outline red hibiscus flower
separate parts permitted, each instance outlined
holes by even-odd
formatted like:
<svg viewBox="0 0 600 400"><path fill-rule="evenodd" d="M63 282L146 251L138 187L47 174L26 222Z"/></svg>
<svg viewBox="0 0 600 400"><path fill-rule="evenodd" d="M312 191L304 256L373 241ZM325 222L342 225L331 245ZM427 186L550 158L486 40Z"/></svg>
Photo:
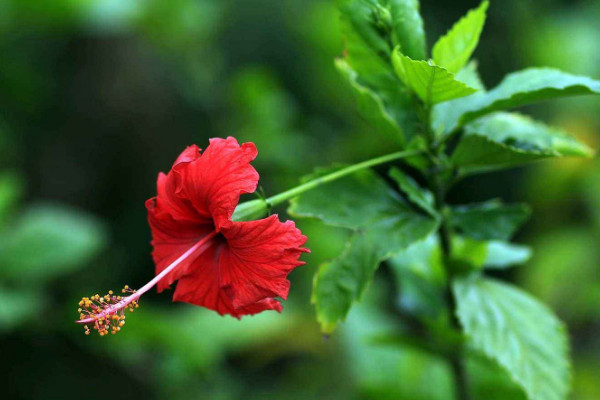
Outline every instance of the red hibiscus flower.
<svg viewBox="0 0 600 400"><path fill-rule="evenodd" d="M143 287L122 298L113 294L83 298L80 303L81 323L95 323L94 327L105 334L111 329L115 333L122 325L125 309L133 309L141 295L156 284L160 293L177 281L173 300L191 303L239 318L266 310L282 310L281 304L276 298L287 299L290 284L286 277L295 268L303 264L299 259L302 252L309 252L303 245L306 239L292 221L280 222L276 215L256 221L238 222L231 219L241 194L254 192L260 176L249 163L258 155L254 143L245 143L240 146L234 137L211 139L204 153L195 144L185 149L177 159L168 174L159 173L157 184L157 196L147 201L148 219L152 232L153 257L156 267L156 277Z"/></svg>

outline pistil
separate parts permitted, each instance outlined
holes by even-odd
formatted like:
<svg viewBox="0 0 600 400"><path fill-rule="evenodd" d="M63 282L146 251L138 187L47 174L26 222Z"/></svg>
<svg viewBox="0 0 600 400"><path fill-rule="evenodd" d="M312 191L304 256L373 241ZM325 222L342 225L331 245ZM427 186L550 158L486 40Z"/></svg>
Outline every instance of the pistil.
<svg viewBox="0 0 600 400"><path fill-rule="evenodd" d="M127 296L117 296L110 291L104 296L95 295L90 297L84 297L79 303L79 307L80 319L75 322L84 325L86 335L90 334L89 324L102 336L109 333L116 334L125 323L125 313L127 309L131 312L139 306L138 301L141 296L153 287L163 278L182 264L182 262L195 253L200 254L212 245L211 241L217 234L217 232L213 232L205 236L191 247L178 258L146 284L138 290L132 290L127 285L123 288L122 293L132 293Z"/></svg>

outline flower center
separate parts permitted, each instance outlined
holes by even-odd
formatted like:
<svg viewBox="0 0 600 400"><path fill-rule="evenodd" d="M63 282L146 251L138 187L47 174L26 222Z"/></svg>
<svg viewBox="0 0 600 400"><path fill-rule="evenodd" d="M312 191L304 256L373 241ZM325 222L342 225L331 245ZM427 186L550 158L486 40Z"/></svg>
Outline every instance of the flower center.
<svg viewBox="0 0 600 400"><path fill-rule="evenodd" d="M75 322L84 325L86 335L90 335L90 330L89 325L101 335L99 336L104 336L109 333L116 334L125 323L125 316L126 310L133 312L135 308L139 307L138 300L142 295L158 283L161 279L181 265L181 263L198 250L201 249L200 254L212 245L211 241L217 234L216 230L205 236L191 247L150 281L137 291L130 289L127 285L122 289L122 293L130 293L130 296L115 296L111 290L104 296L95 295L90 297L84 297L79 303L79 307L80 319Z"/></svg>

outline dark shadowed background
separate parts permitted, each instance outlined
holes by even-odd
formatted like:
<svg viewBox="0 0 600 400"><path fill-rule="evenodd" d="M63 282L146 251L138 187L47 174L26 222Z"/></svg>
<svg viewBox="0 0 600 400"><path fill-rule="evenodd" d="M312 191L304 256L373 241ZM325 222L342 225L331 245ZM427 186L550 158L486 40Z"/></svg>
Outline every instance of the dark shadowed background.
<svg viewBox="0 0 600 400"><path fill-rule="evenodd" d="M139 287L154 275L144 201L154 195L157 172L167 171L180 151L193 142L205 148L208 138L229 135L256 143L260 154L255 163L265 192L271 195L297 184L299 177L318 165L358 161L389 152L391 146L358 117L349 89L333 68L333 59L341 54L343 45L334 0L169 0L0 0L0 382L4 399L122 399L135 397L147 399L366 399L447 400L445 365L413 350L383 347L368 340L371 334L389 323L393 300L384 265L366 297L328 341L322 339L310 301L311 279L320 263L338 253L343 243L343 233L305 221L298 224L309 237L307 264L291 273L292 290L281 315L272 312L237 320L185 304L171 304L169 293L146 295L122 332L114 337L85 336L75 323L79 298L128 285ZM502 274L549 303L569 325L575 368L573 399L596 400L600 398L600 184L600 165L597 160L560 160L464 181L451 195L451 202L479 201L494 197L531 202L535 214L517 240L533 245L535 255L529 264ZM596 0L493 1L476 56L486 85L494 86L506 73L529 66L552 66L600 79L600 3ZM565 128L597 150L600 129L599 98L583 98L544 103L527 111ZM423 1L422 8L430 45L477 1Z"/></svg>

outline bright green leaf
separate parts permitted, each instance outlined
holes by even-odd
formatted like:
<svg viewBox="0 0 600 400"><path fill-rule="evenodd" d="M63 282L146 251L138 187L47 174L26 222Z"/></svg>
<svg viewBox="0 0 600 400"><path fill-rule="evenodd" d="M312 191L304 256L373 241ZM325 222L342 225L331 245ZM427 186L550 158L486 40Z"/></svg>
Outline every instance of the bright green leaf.
<svg viewBox="0 0 600 400"><path fill-rule="evenodd" d="M502 269L516 265L523 264L531 258L532 253L531 249L527 246L504 242L502 241L489 241L487 244L487 256L484 264L487 269Z"/></svg>
<svg viewBox="0 0 600 400"><path fill-rule="evenodd" d="M508 168L551 157L552 155L545 153L527 151L521 150L505 144L494 141L484 136L470 134L472 135L465 135L452 155L452 159L455 164L461 168L461 173L465 174L469 174L485 172L497 169Z"/></svg>
<svg viewBox="0 0 600 400"><path fill-rule="evenodd" d="M470 266L469 270L482 268L487 257L487 244L485 241L475 240L470 238L457 235L453 235L451 243L451 258L454 264L461 263L465 263Z"/></svg>
<svg viewBox="0 0 600 400"><path fill-rule="evenodd" d="M486 95L486 90L478 71L478 65L476 61L472 61L456 74L456 78L460 81L478 90L476 92L468 96L452 100L435 105L432 111L432 127L436 136L443 136L447 127L455 123L456 113L456 109L464 109L468 108L470 104L477 102L482 97Z"/></svg>
<svg viewBox="0 0 600 400"><path fill-rule="evenodd" d="M29 208L15 221L15 225L4 236L0 246L0 275L16 281L32 281L47 279L57 275L66 273L90 260L104 245L106 241L106 231L102 223L88 214L61 206L40 204Z"/></svg>
<svg viewBox="0 0 600 400"><path fill-rule="evenodd" d="M520 114L499 112L473 122L465 127L465 135L452 155L452 159L455 164L463 168L463 172L470 173L510 167L550 157L575 156L589 157L594 153L589 147L557 128L551 127Z"/></svg>
<svg viewBox="0 0 600 400"><path fill-rule="evenodd" d="M593 94L600 94L600 82L587 77L574 75L550 68L530 68L507 75L498 86L486 93L478 93L447 105L443 113L434 116L434 128L436 132L449 133L481 116L497 111L509 109L544 100L576 95Z"/></svg>
<svg viewBox="0 0 600 400"><path fill-rule="evenodd" d="M516 265L525 263L531 256L531 250L529 247L498 240L483 241L461 236L455 235L452 241L452 259L456 261L468 263L475 269L485 268L486 269L504 269Z"/></svg>
<svg viewBox="0 0 600 400"><path fill-rule="evenodd" d="M477 46L486 18L486 12L489 5L489 1L483 1L478 8L471 10L450 29L447 34L441 37L436 43L433 48L432 54L434 62L438 65L443 66L451 72L456 73L466 64Z"/></svg>
<svg viewBox="0 0 600 400"><path fill-rule="evenodd" d="M390 257L412 244L428 236L437 227L437 220L412 210L398 195L370 170L362 170L352 175L335 181L303 194L291 201L290 214L295 216L317 218L330 225L353 229L355 233L341 256L321 267L315 279L312 298L317 310L317 317L324 331L328 333L332 331L338 322L343 321L353 302L359 300L380 262ZM328 172L322 169L318 174Z"/></svg>
<svg viewBox="0 0 600 400"><path fill-rule="evenodd" d="M435 209L435 207L433 194L428 190L421 188L414 179L407 175L397 168L392 168L389 174L392 179L394 179L399 186L401 190L408 198L411 202L435 218L439 215Z"/></svg>
<svg viewBox="0 0 600 400"><path fill-rule="evenodd" d="M431 62L414 60L402 54L398 47L392 55L392 59L396 72L405 85L411 88L424 103L430 105L470 95L477 90L457 80L453 74L444 68L435 65Z"/></svg>
<svg viewBox="0 0 600 400"><path fill-rule="evenodd" d="M451 211L450 220L451 225L467 236L475 239L484 240L496 239L501 240L509 240L513 235L529 217L531 213L530 207L524 204L515 204L505 205L498 201L493 200L486 202L452 207Z"/></svg>
<svg viewBox="0 0 600 400"><path fill-rule="evenodd" d="M472 276L454 281L453 290L457 305L457 314L464 331L473 347L499 363L524 390L530 400L566 400L570 377L567 337L564 326L548 308L530 295L510 285L478 276Z"/></svg>
<svg viewBox="0 0 600 400"><path fill-rule="evenodd" d="M466 134L475 134L485 136L494 141L525 151L550 153L555 156L590 156L594 153L588 146L578 141L573 137L557 128L548 126L523 115L516 113L499 112L473 122L466 126L465 130Z"/></svg>
<svg viewBox="0 0 600 400"><path fill-rule="evenodd" d="M486 88L482 81L481 77L478 71L478 64L476 60L471 61L465 66L455 75L458 80L465 83L465 84L478 90L474 95L468 96L470 97L474 96L480 93L485 93ZM465 100L465 98L461 98L442 104L436 106L436 108L440 107L457 102L461 100Z"/></svg>

